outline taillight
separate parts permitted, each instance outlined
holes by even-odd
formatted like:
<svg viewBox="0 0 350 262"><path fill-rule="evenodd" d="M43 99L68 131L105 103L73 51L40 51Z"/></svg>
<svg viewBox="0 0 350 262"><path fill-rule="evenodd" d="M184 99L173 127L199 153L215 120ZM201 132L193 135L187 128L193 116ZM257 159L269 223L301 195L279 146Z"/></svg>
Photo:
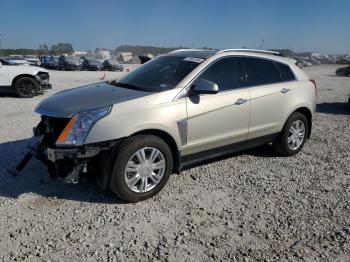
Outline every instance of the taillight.
<svg viewBox="0 0 350 262"><path fill-rule="evenodd" d="M316 94L317 94L317 88L316 81L314 79L310 79L310 82L312 82L314 86Z"/></svg>

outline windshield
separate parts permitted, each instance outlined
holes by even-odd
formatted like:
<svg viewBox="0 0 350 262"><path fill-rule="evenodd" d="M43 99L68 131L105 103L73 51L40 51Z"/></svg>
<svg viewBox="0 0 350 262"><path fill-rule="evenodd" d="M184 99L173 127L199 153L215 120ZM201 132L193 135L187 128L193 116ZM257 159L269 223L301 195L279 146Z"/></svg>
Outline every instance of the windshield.
<svg viewBox="0 0 350 262"><path fill-rule="evenodd" d="M108 60L109 63L113 65L117 65L120 63L116 60Z"/></svg>
<svg viewBox="0 0 350 262"><path fill-rule="evenodd" d="M146 63L142 66L136 70L130 73L120 80L116 85L123 87L149 92L159 92L172 89L202 61L203 59L190 58L186 57L174 56L162 56L157 58Z"/></svg>
<svg viewBox="0 0 350 262"><path fill-rule="evenodd" d="M0 59L1 64L4 65L15 65L15 63L10 61L7 61L3 59Z"/></svg>

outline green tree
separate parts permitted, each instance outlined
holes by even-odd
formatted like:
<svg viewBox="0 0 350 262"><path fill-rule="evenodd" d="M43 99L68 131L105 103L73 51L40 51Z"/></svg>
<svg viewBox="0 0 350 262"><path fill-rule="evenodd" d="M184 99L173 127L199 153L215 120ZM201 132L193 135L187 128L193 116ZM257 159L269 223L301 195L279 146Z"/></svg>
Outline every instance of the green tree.
<svg viewBox="0 0 350 262"><path fill-rule="evenodd" d="M38 53L40 55L48 55L49 53L49 49L47 45L45 44L43 44L39 46Z"/></svg>
<svg viewBox="0 0 350 262"><path fill-rule="evenodd" d="M72 44L68 43L57 43L59 44L52 45L51 48L50 53L54 55L69 54L73 54L74 52L74 50Z"/></svg>

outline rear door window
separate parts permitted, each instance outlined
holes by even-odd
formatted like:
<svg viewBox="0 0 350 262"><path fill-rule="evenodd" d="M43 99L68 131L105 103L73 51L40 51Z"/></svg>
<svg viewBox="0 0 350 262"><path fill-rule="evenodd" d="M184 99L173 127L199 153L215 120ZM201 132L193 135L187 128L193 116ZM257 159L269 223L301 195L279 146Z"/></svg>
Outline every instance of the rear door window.
<svg viewBox="0 0 350 262"><path fill-rule="evenodd" d="M247 80L245 84L246 87L270 84L281 82L281 78L280 73L277 68L274 64L274 62L270 60L257 58L253 58L247 57L248 58L243 58L247 74Z"/></svg>
<svg viewBox="0 0 350 262"><path fill-rule="evenodd" d="M239 59L238 57L228 57L218 60L220 61L215 62L206 69L203 74L201 74L197 80L201 79L205 79L213 82L217 84L220 91L224 91L229 90L236 89L241 87L241 75Z"/></svg>

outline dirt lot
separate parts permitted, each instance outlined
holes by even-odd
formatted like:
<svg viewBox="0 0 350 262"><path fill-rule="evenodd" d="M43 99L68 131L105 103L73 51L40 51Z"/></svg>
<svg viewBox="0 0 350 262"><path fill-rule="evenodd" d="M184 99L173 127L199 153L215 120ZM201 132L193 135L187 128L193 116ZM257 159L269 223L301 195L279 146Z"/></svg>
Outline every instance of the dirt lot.
<svg viewBox="0 0 350 262"><path fill-rule="evenodd" d="M318 84L318 102L312 137L299 155L289 158L276 157L269 147L263 147L223 158L172 176L168 184L160 194L150 200L134 204L124 204L110 193L101 191L94 183L74 185L64 185L60 181L49 179L43 166L36 160L31 161L19 177L11 177L5 172L4 167L14 167L26 151L26 146L33 143L31 136L32 128L40 118L33 113L34 106L43 99L59 90L100 81L101 72L50 72L54 89L33 99L22 99L4 96L0 98L0 261L108 261L135 260L204 261L211 260L256 261L294 260L350 261L350 107L346 102L350 87L350 78L335 77L334 72L337 66L316 66L305 69L311 78L315 78ZM106 78L120 77L120 73L106 73Z"/></svg>

